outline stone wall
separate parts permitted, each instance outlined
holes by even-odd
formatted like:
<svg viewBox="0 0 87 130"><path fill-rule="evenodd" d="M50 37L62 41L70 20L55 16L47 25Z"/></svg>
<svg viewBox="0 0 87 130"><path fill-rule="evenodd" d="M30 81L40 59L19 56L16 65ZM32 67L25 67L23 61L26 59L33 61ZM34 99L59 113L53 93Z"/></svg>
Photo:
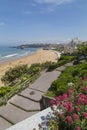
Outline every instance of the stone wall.
<svg viewBox="0 0 87 130"><path fill-rule="evenodd" d="M54 98L43 95L41 101L41 106L42 110L48 108L50 105L50 100L53 99L54 99Z"/></svg>

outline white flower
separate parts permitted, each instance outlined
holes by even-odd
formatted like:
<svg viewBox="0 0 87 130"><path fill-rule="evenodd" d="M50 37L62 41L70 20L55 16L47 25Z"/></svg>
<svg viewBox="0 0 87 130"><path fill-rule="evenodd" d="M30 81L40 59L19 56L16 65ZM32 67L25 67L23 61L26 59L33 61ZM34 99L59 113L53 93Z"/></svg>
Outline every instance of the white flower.
<svg viewBox="0 0 87 130"><path fill-rule="evenodd" d="M69 85L67 86L71 87L75 84L71 82L67 84Z"/></svg>

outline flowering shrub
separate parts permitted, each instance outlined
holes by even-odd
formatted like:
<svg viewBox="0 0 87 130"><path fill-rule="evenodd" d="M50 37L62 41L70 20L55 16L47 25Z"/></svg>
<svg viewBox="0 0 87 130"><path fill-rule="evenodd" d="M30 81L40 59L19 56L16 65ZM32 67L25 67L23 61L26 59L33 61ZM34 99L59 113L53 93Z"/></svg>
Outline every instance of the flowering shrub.
<svg viewBox="0 0 87 130"><path fill-rule="evenodd" d="M55 117L55 121L57 122L58 126L58 130L87 130L87 94L86 96L87 92L87 87L83 87L82 92L81 94L81 92L79 93L75 92L75 90L71 89L68 90L68 92L55 98L55 100L51 100L50 103L50 105L53 111L53 113Z"/></svg>

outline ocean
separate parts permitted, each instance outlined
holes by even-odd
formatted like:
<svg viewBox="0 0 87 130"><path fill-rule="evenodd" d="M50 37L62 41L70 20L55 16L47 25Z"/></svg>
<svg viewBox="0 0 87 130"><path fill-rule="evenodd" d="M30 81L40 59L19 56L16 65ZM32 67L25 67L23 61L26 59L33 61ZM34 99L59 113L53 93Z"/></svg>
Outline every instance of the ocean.
<svg viewBox="0 0 87 130"><path fill-rule="evenodd" d="M3 63L4 62L13 60L18 59L22 57L24 57L32 54L36 52L39 48L29 48L21 49L13 48L9 46L0 46L0 63Z"/></svg>

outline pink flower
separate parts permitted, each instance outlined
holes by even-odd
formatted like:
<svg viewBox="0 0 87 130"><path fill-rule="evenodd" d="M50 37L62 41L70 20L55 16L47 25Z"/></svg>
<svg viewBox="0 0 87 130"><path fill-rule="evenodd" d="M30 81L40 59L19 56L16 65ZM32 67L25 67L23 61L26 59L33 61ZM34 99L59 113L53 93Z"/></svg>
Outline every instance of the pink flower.
<svg viewBox="0 0 87 130"><path fill-rule="evenodd" d="M85 99L84 102L85 105L87 105L87 99Z"/></svg>
<svg viewBox="0 0 87 130"><path fill-rule="evenodd" d="M59 104L61 106L63 103L61 100Z"/></svg>
<svg viewBox="0 0 87 130"><path fill-rule="evenodd" d="M79 116L75 113L72 115L73 119L79 119Z"/></svg>
<svg viewBox="0 0 87 130"><path fill-rule="evenodd" d="M72 102L66 102L64 105L65 109L66 107L67 112L71 113L73 110Z"/></svg>
<svg viewBox="0 0 87 130"><path fill-rule="evenodd" d="M87 91L87 87L83 87L83 90L86 91Z"/></svg>
<svg viewBox="0 0 87 130"><path fill-rule="evenodd" d="M86 97L87 96L82 93L79 94L79 99L85 99Z"/></svg>
<svg viewBox="0 0 87 130"><path fill-rule="evenodd" d="M72 96L73 92L73 89L69 89L68 92L69 97Z"/></svg>
<svg viewBox="0 0 87 130"><path fill-rule="evenodd" d="M55 102L56 101L52 99L51 101L50 99L50 106L52 106L56 104Z"/></svg>
<svg viewBox="0 0 87 130"><path fill-rule="evenodd" d="M56 105L60 103L61 97L59 96L57 97L56 98Z"/></svg>
<svg viewBox="0 0 87 130"><path fill-rule="evenodd" d="M76 106L80 106L80 101L78 99L76 102Z"/></svg>
<svg viewBox="0 0 87 130"><path fill-rule="evenodd" d="M78 97L78 103L81 105L83 105L87 103L87 96L81 93L80 93Z"/></svg>
<svg viewBox="0 0 87 130"><path fill-rule="evenodd" d="M67 116L66 119L69 124L72 124L73 122L73 121L71 116Z"/></svg>
<svg viewBox="0 0 87 130"><path fill-rule="evenodd" d="M80 108L78 106L76 109L76 112L79 112L80 110Z"/></svg>
<svg viewBox="0 0 87 130"><path fill-rule="evenodd" d="M82 127L78 126L77 125L76 130L81 130L81 128Z"/></svg>
<svg viewBox="0 0 87 130"><path fill-rule="evenodd" d="M64 100L62 101L67 100L68 97L66 93L62 95L62 100Z"/></svg>
<svg viewBox="0 0 87 130"><path fill-rule="evenodd" d="M87 112L84 112L83 115L87 120Z"/></svg>

